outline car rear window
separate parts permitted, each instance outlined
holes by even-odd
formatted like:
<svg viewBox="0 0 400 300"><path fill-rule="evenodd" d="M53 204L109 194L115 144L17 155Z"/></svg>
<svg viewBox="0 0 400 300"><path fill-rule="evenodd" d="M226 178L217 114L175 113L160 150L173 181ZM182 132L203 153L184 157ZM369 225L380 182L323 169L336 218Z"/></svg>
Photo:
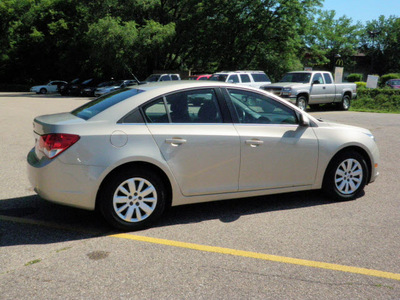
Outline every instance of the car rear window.
<svg viewBox="0 0 400 300"><path fill-rule="evenodd" d="M87 120L91 118L110 107L126 99L141 93L145 91L140 89L123 89L117 91L98 98L85 104L85 105L79 107L70 113L74 115L85 120Z"/></svg>

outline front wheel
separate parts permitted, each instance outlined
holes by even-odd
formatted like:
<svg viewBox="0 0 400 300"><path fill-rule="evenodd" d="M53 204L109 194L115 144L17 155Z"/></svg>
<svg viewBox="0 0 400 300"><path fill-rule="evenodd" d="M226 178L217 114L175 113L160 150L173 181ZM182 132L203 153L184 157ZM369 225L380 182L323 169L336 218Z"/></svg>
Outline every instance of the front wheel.
<svg viewBox="0 0 400 300"><path fill-rule="evenodd" d="M368 170L366 162L362 155L354 151L348 151L339 154L335 157L333 159L330 163L325 174L323 185L323 191L331 198L337 201L352 200L361 195L366 184L368 176Z"/></svg>
<svg viewBox="0 0 400 300"><path fill-rule="evenodd" d="M40 91L41 94L46 94L47 93L47 89L43 88L41 88Z"/></svg>
<svg viewBox="0 0 400 300"><path fill-rule="evenodd" d="M299 96L296 101L296 106L299 107L302 111L306 111L307 105L308 101L307 103L307 98L304 96Z"/></svg>
<svg viewBox="0 0 400 300"><path fill-rule="evenodd" d="M133 231L145 228L151 225L157 219L161 216L165 208L165 202L166 194L163 181L153 173L143 169L124 171L116 175L109 180L104 188L100 193L100 209L104 217L108 222L112 226L122 230L129 230Z"/></svg>

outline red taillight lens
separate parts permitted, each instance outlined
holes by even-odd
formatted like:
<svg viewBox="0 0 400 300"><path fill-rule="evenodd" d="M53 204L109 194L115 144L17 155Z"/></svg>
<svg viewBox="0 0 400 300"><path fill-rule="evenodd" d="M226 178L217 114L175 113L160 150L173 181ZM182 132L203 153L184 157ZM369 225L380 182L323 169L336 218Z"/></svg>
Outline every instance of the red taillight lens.
<svg viewBox="0 0 400 300"><path fill-rule="evenodd" d="M55 157L60 154L71 146L79 140L80 136L71 134L47 134L40 137L39 146L40 151L42 151L47 157L51 159Z"/></svg>

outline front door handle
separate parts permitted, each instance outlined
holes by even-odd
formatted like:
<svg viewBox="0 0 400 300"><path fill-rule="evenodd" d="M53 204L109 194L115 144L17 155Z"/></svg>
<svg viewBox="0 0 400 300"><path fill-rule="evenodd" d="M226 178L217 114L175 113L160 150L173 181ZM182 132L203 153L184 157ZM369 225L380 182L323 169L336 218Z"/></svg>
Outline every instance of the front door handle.
<svg viewBox="0 0 400 300"><path fill-rule="evenodd" d="M183 144L187 142L187 140L179 138L173 138L169 139L166 139L166 143L171 144L173 146L177 146Z"/></svg>
<svg viewBox="0 0 400 300"><path fill-rule="evenodd" d="M256 147L262 145L264 142L262 140L256 139L252 139L250 140L246 140L245 143L246 145L250 145L252 147Z"/></svg>

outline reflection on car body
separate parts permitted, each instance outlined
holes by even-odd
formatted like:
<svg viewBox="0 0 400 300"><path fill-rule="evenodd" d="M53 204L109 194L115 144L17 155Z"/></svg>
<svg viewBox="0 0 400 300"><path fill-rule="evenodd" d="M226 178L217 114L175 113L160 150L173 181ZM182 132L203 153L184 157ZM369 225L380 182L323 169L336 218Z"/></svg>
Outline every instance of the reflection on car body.
<svg viewBox="0 0 400 300"><path fill-rule="evenodd" d="M259 89L218 82L202 81L154 83L126 88L106 95L87 103L69 113L41 116L34 119L34 132L37 145L28 153L28 170L30 181L39 195L50 201L91 210L98 208L111 225L124 230L137 230L151 225L165 210L167 206L322 188L327 195L336 200L354 199L361 194L365 185L374 181L378 175L379 152L372 134L366 129L320 121L280 98Z"/></svg>

